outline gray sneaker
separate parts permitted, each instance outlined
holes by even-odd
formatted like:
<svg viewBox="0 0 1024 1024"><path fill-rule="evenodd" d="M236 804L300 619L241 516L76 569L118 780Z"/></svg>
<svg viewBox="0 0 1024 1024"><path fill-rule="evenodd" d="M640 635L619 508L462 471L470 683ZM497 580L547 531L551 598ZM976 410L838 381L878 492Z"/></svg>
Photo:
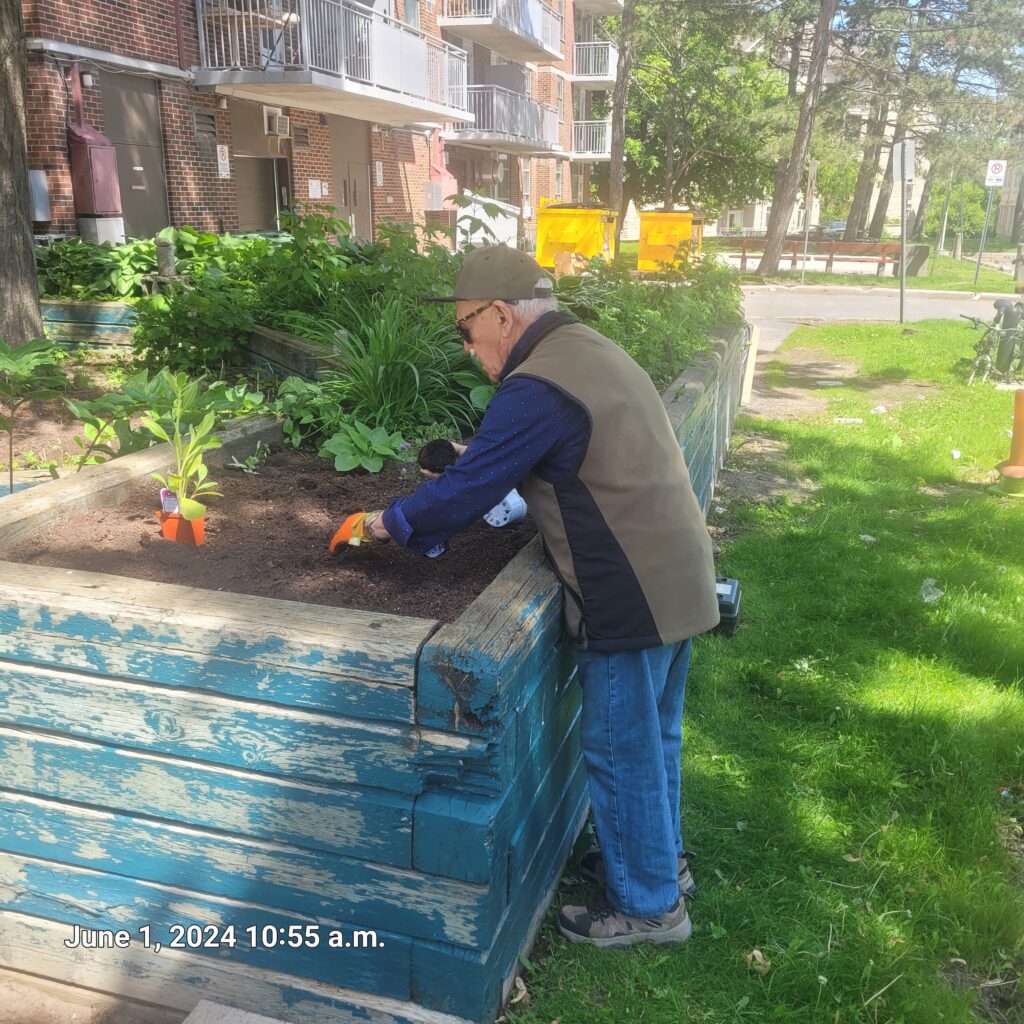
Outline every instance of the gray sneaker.
<svg viewBox="0 0 1024 1024"><path fill-rule="evenodd" d="M660 945L677 945L686 942L692 934L692 926L682 898L666 913L655 917L633 917L616 911L602 896L582 906L565 906L558 912L557 925L561 934L573 942L588 943L606 949L622 948L641 943L650 943Z"/></svg>
<svg viewBox="0 0 1024 1024"><path fill-rule="evenodd" d="M603 858L599 847L593 845L581 858L579 864L579 874L585 879L603 886L607 883ZM684 853L678 857L678 874L679 888L682 895L688 899L692 899L696 894L696 884L687 861L688 854Z"/></svg>

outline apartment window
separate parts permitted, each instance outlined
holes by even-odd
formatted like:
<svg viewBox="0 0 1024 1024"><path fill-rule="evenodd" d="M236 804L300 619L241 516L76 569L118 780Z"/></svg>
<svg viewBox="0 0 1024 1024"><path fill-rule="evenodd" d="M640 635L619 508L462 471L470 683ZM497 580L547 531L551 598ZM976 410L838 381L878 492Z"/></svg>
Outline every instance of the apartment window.
<svg viewBox="0 0 1024 1024"><path fill-rule="evenodd" d="M556 200L560 201L562 197L563 179L564 170L562 161L556 161L555 166L555 196Z"/></svg>
<svg viewBox="0 0 1024 1024"><path fill-rule="evenodd" d="M523 204L528 206L531 194L532 182L532 159L528 157L521 160L521 189Z"/></svg>
<svg viewBox="0 0 1024 1024"><path fill-rule="evenodd" d="M201 155L211 157L216 154L217 138L216 114L194 110L194 130L197 141L198 150Z"/></svg>
<svg viewBox="0 0 1024 1024"><path fill-rule="evenodd" d="M561 19L561 41L564 43L566 39L566 4L565 0L559 0L558 6Z"/></svg>
<svg viewBox="0 0 1024 1024"><path fill-rule="evenodd" d="M421 0L405 0L404 5L404 21L410 26L416 29L420 29L420 10Z"/></svg>
<svg viewBox="0 0 1024 1024"><path fill-rule="evenodd" d="M565 119L565 81L561 76L557 76L556 80L557 84L556 87L557 105L559 124L564 123Z"/></svg>

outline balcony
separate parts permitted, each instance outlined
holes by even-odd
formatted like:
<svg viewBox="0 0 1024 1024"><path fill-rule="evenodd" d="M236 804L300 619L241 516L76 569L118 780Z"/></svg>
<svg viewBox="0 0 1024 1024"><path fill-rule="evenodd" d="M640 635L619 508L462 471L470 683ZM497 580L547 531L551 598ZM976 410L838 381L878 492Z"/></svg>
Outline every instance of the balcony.
<svg viewBox="0 0 1024 1024"><path fill-rule="evenodd" d="M557 109L538 103L527 96L495 85L472 85L467 88L469 107L475 117L472 123L455 124L445 136L447 141L457 144L521 154L539 154L555 152L559 149L559 125Z"/></svg>
<svg viewBox="0 0 1024 1024"><path fill-rule="evenodd" d="M200 40L200 66L196 71L195 84L265 104L296 107L393 125L467 120L471 115L466 101L467 55L463 50L374 11L355 0L196 0Z"/></svg>
<svg viewBox="0 0 1024 1024"><path fill-rule="evenodd" d="M439 26L492 50L501 56L521 62L552 63L563 59L562 17L539 0L444 0Z"/></svg>
<svg viewBox="0 0 1024 1024"><path fill-rule="evenodd" d="M576 42L575 48L572 81L574 85L587 89L602 90L612 90L615 84L618 67L618 49L613 43L606 41Z"/></svg>
<svg viewBox="0 0 1024 1024"><path fill-rule="evenodd" d="M624 7L624 0L574 0L576 6L582 13L602 16L615 15L621 15Z"/></svg>
<svg viewBox="0 0 1024 1024"><path fill-rule="evenodd" d="M570 156L572 160L587 161L607 161L611 159L611 121L578 121L573 123L573 144Z"/></svg>

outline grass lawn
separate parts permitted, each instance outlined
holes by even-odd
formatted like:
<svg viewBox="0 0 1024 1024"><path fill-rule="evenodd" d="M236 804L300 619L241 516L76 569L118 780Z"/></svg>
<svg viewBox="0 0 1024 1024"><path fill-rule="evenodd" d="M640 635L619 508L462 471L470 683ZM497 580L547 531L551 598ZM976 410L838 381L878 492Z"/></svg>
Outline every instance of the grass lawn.
<svg viewBox="0 0 1024 1024"><path fill-rule="evenodd" d="M956 291L1014 293L1014 282L1012 276L985 267L981 268L977 286L974 285L975 266L973 262L955 260L948 256L940 256L936 261L934 273L924 277L907 277L907 288ZM807 284L855 285L860 286L898 287L898 278L888 275L882 278L864 274L838 273L829 274L822 271L808 271L804 277ZM787 283L800 280L800 271L785 270L767 279L750 274L742 275L743 283L760 284L776 281Z"/></svg>
<svg viewBox="0 0 1024 1024"><path fill-rule="evenodd" d="M977 482L1008 454L1012 394L963 384L970 335L939 320L915 325L802 328L785 347L821 349L823 359L860 365L851 386L818 392L826 410L797 421L742 419L731 459L742 466L759 443L756 465L818 489L805 503L723 495L713 521L725 530L720 572L739 578L744 590L743 625L736 637L699 640L687 703L684 756L684 830L701 892L691 906L695 937L681 949L640 948L610 953L574 946L557 936L550 913L525 975L531 999L507 1012L507 1020L532 1024L789 1022L793 1024L922 1024L1024 1021L1024 991L1018 987L1024 930L1024 601L1024 503L994 498ZM570 876L555 904L587 892ZM944 594L931 604L919 597L925 579ZM863 417L860 425L836 425L835 417ZM750 960L758 949L770 968ZM892 389L905 380L901 403ZM872 414L884 397L889 411Z"/></svg>

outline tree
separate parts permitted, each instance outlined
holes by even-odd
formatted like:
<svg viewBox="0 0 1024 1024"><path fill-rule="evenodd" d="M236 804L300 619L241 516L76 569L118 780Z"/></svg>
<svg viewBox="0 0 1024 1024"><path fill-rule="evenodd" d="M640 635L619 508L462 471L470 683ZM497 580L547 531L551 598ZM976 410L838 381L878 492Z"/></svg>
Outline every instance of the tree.
<svg viewBox="0 0 1024 1024"><path fill-rule="evenodd" d="M25 123L26 52L23 39L21 2L0 4L0 251L3 255L3 286L0 298L0 337L5 337L10 344L19 345L43 334L39 305L31 221Z"/></svg>
<svg viewBox="0 0 1024 1024"><path fill-rule="evenodd" d="M628 86L632 74L637 0L625 0L620 23L619 40L619 65L612 98L611 156L610 173L609 205L616 217L615 230L615 252L619 251L623 221L626 210L623 192Z"/></svg>
<svg viewBox="0 0 1024 1024"><path fill-rule="evenodd" d="M822 0L816 23L806 83L801 103L799 118L790 155L774 195L763 256L757 270L758 275L764 276L776 273L786 234L796 200L797 191L802 181L818 108L833 25L839 0Z"/></svg>

